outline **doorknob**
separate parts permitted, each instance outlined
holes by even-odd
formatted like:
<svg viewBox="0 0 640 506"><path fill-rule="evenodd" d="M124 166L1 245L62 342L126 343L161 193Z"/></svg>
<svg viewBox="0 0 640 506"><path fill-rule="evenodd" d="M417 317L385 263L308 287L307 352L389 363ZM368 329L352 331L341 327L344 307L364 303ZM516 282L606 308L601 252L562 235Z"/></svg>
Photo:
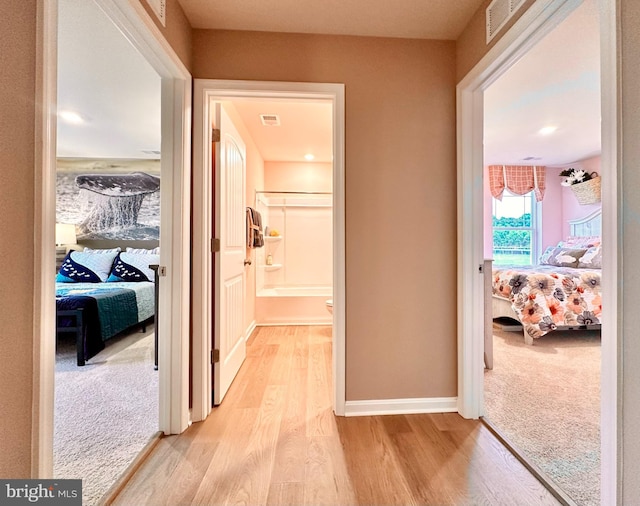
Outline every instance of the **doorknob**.
<svg viewBox="0 0 640 506"><path fill-rule="evenodd" d="M245 267L247 265L251 265L252 263L253 262L249 259L245 259L244 262Z"/></svg>

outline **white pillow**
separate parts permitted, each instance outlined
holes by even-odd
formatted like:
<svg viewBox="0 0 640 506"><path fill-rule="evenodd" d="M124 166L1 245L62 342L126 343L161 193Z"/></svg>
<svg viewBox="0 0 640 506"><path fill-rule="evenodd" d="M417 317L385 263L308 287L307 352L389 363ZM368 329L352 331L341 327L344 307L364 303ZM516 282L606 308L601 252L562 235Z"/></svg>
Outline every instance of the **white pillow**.
<svg viewBox="0 0 640 506"><path fill-rule="evenodd" d="M145 254L159 254L159 247L153 248L154 249L135 248L127 247L126 249L126 253Z"/></svg>
<svg viewBox="0 0 640 506"><path fill-rule="evenodd" d="M86 252L79 252L71 250L67 255L62 263L56 279L57 282L91 282L96 283L106 281L111 271L114 260L118 253L96 253L92 251Z"/></svg>
<svg viewBox="0 0 640 506"><path fill-rule="evenodd" d="M87 253L102 254L120 253L121 249L120 247L117 247L109 249L94 249L87 247L85 247L83 251L83 252Z"/></svg>

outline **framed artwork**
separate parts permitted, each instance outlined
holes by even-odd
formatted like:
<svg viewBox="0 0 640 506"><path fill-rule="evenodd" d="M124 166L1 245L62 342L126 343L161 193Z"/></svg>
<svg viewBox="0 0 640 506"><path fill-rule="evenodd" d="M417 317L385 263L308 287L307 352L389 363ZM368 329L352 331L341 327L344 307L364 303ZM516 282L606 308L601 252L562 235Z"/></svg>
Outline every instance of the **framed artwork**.
<svg viewBox="0 0 640 506"><path fill-rule="evenodd" d="M91 160L70 159L58 161L56 188L56 222L76 224L76 234L78 241L87 240L158 240L160 223L160 160Z"/></svg>

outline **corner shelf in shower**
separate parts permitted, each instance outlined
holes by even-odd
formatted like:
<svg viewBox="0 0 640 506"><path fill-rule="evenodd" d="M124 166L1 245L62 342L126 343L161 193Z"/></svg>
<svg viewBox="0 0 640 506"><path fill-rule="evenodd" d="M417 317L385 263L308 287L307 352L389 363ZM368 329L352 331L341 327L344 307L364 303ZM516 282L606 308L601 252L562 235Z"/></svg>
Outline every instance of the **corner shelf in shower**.
<svg viewBox="0 0 640 506"><path fill-rule="evenodd" d="M264 236L265 241L269 242L274 241L278 241L283 239L283 236L279 235L280 236Z"/></svg>
<svg viewBox="0 0 640 506"><path fill-rule="evenodd" d="M282 264L277 264L265 265L267 264L263 265L263 266L267 272L274 271L278 270L282 268Z"/></svg>

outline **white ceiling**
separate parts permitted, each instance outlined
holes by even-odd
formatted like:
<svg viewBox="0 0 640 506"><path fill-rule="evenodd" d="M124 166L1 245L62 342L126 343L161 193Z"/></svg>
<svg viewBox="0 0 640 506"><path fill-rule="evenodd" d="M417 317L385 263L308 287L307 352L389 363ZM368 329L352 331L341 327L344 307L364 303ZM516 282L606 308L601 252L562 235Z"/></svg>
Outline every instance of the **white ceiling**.
<svg viewBox="0 0 640 506"><path fill-rule="evenodd" d="M600 153L600 127L598 25L595 0L585 0L584 4L485 92L485 155L487 163L559 165ZM58 157L159 158L153 151L160 151L160 78L108 20L95 4L86 0L59 0L59 110L73 110L86 119L80 126L58 121ZM449 34L455 33L461 16L466 20L481 1L437 1L415 0L390 3L383 0L328 2L313 2L309 0L263 1L238 0L233 2L218 2L210 8L216 27L273 30L280 29L293 32L311 31L309 19L332 19L334 28L316 28L329 33L369 34L390 36L397 16L414 17L428 3L429 19ZM330 109L328 105L281 102L242 101L234 103L265 161L302 161L305 153L312 152L318 161L331 161ZM197 7L212 3L198 0L180 0L196 26L210 26L209 14L198 13ZM262 127L259 123L259 113L280 114L282 127ZM256 10L263 13L264 6L270 7L270 16L255 16L262 23L273 23L259 28L248 21ZM236 27L234 10L248 10L246 23ZM554 135L543 137L536 132L547 124L559 127ZM384 2L389 26L379 20ZM448 7L443 22L432 13ZM289 6L286 16L281 15L280 4ZM350 17L349 30L341 24ZM354 14L358 3L362 12ZM523 160L533 156L540 160Z"/></svg>
<svg viewBox="0 0 640 506"><path fill-rule="evenodd" d="M76 111L85 121L81 124L71 124L63 120L58 121L58 157L137 158L159 158L158 154L143 151L160 151L160 78L151 67L108 19L92 0L59 0L58 61L58 111Z"/></svg>
<svg viewBox="0 0 640 506"><path fill-rule="evenodd" d="M600 118L599 24L596 0L586 1L485 91L485 164L516 164L561 165L599 154L601 149ZM547 126L554 126L558 129L551 135L541 135L538 130Z"/></svg>
<svg viewBox="0 0 640 506"><path fill-rule="evenodd" d="M304 161L305 154L314 154L314 162L332 162L332 102L275 101L247 100L234 100L233 105L247 128L262 157L266 161L285 161L289 162ZM264 126L260 118L261 114L277 114L280 121L280 126Z"/></svg>
<svg viewBox="0 0 640 506"><path fill-rule="evenodd" d="M229 1L193 0L178 0L193 28L350 35L385 37L456 40L483 0L282 0L239 0Z"/></svg>

